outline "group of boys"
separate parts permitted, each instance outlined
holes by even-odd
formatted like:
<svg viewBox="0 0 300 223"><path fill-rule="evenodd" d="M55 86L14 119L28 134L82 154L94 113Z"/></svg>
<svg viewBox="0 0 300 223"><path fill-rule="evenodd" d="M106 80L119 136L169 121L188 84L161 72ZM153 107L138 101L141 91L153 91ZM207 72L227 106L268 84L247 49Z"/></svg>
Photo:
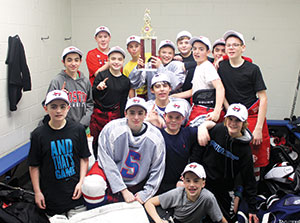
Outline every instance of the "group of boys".
<svg viewBox="0 0 300 223"><path fill-rule="evenodd" d="M267 105L266 88L259 68L241 55L245 50L245 41L243 35L234 31L226 31L223 38L216 40L212 47L208 37L194 37L187 31L178 32L176 41L179 54L175 55L176 47L170 39L161 41L158 48L158 55L153 55L145 61L140 57L140 37L131 35L126 41L127 49L132 58L124 67L125 51L119 47L109 47L111 36L110 30L104 26L96 28L95 37L98 47L88 52L86 59L89 72L89 81L79 70L83 54L77 47L68 47L63 51L62 58L65 68L51 81L44 105L45 110L49 116L31 135L31 148L29 156L30 173L38 207L46 210L48 215L66 213L83 204L81 196L81 185L87 170L87 159L90 155L84 130L90 127L93 138L93 152L109 183L108 192L114 201L139 202L145 205L148 212L155 222L163 222L153 211L153 206L171 207L169 197L174 197L172 207L182 204L182 198L184 206L174 212L179 222L193 222L207 214L213 222L227 222L221 212L213 195L203 188L205 184L205 172L202 166L196 163L188 164L193 145L197 140L198 128L188 126L199 117L221 123L224 115L223 107L228 108L231 103L242 103L247 107L249 114L249 128L253 135L252 149L255 167L267 166L268 160L268 135L265 118ZM177 189L160 197L151 198L156 194L166 192L175 187L182 174L184 189ZM204 212L192 214L200 206ZM215 59L207 57L211 51ZM177 197L177 193L184 193L183 197ZM68 205L61 205L63 201L69 201ZM62 195L59 200L55 193ZM152 69L140 69L143 67Z"/></svg>

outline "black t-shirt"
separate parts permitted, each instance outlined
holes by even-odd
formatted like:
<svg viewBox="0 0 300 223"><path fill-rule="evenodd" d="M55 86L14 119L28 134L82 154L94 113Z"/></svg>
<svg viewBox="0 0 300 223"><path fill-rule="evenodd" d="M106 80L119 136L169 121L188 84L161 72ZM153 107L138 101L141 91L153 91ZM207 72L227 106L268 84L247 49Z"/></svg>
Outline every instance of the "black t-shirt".
<svg viewBox="0 0 300 223"><path fill-rule="evenodd" d="M243 103L248 109L257 99L256 93L262 90L267 90L260 70L258 66L250 62L246 61L239 67L235 68L231 66L229 60L220 62L218 72L221 79L225 88L225 96L229 104L236 103Z"/></svg>
<svg viewBox="0 0 300 223"><path fill-rule="evenodd" d="M193 78L194 74L194 71L197 65L197 64L194 59L192 53L187 57L184 57L180 54L175 54L181 56L183 60L185 68L187 72L185 80L182 86L182 91L186 91L192 88L192 86L191 82Z"/></svg>
<svg viewBox="0 0 300 223"><path fill-rule="evenodd" d="M124 111L127 100L127 99L131 85L129 78L122 74L122 75L117 77L113 76L109 70L105 70L105 71L98 73L94 81L93 88L93 98L95 102L95 106L99 105L103 108L108 110L118 105L120 106L120 112L122 118L124 115ZM102 81L108 77L108 79L106 82L107 88L101 91L96 88L98 84Z"/></svg>
<svg viewBox="0 0 300 223"><path fill-rule="evenodd" d="M87 158L91 155L89 151L85 130L83 125L68 120L66 124L61 130L55 130L51 128L47 122L33 131L31 135L31 145L28 157L29 166L34 166L39 167L40 175L40 186L46 202L46 211L48 215L60 214L69 210L79 205L83 204L83 198L76 200L72 200L73 193L76 185L79 181L80 175L80 158Z"/></svg>

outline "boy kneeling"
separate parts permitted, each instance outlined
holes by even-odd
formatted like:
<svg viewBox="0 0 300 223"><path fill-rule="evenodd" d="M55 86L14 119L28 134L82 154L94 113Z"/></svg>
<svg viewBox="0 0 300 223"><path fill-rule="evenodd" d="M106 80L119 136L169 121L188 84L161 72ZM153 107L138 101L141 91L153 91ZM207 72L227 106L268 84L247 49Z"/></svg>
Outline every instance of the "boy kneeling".
<svg viewBox="0 0 300 223"><path fill-rule="evenodd" d="M194 162L187 165L184 170L182 174L183 178L184 187L178 187L163 194L154 197L150 199L145 203L145 207L147 212L151 216L155 223L166 223L169 221L162 220L159 216L156 210L155 206L161 205L163 209L174 208L174 223L182 223L180 222L188 223L198 223L207 215L211 218L213 222L227 222L223 216L221 211L214 196L211 192L204 188L206 175L205 171L202 165Z"/></svg>

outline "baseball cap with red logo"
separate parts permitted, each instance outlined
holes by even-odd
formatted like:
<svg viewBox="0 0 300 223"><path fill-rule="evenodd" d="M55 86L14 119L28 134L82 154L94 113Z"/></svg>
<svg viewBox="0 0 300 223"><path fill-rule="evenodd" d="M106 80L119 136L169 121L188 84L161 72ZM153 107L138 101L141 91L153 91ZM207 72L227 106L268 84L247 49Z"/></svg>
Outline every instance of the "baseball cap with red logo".
<svg viewBox="0 0 300 223"><path fill-rule="evenodd" d="M225 40L223 38L219 38L221 39L218 39L213 43L212 48L213 49L216 47L214 46L221 45L225 46Z"/></svg>
<svg viewBox="0 0 300 223"><path fill-rule="evenodd" d="M110 37L111 35L110 30L105 26L101 26L97 28L96 28L95 32L95 36L98 36L96 35L100 32L105 32L109 34Z"/></svg>
<svg viewBox="0 0 300 223"><path fill-rule="evenodd" d="M128 44L132 42L136 42L140 44L140 37L139 36L131 35L133 36L129 36L126 41L126 45L128 46Z"/></svg>
<svg viewBox="0 0 300 223"><path fill-rule="evenodd" d="M117 52L122 54L125 59L125 55L126 55L124 50L120 47L118 46L114 46L116 47L112 47L109 51L107 55L108 55L108 58L110 54L114 52Z"/></svg>
<svg viewBox="0 0 300 223"><path fill-rule="evenodd" d="M223 36L223 37L225 40L226 42L227 38L231 37L229 36L234 36L238 38L242 41L243 45L245 45L245 41L243 36L244 35L236 31L232 30L229 30L225 32Z"/></svg>
<svg viewBox="0 0 300 223"><path fill-rule="evenodd" d="M165 112L166 114L172 112L176 112L180 113L184 118L185 116L185 106L179 101L172 101L174 102L170 102L166 107Z"/></svg>
<svg viewBox="0 0 300 223"><path fill-rule="evenodd" d="M208 50L211 50L211 43L209 39L207 37L203 36L198 36L200 37L194 37L190 39L189 43L193 46L194 43L197 42L201 42L205 45L207 46Z"/></svg>
<svg viewBox="0 0 300 223"><path fill-rule="evenodd" d="M182 31L178 33L176 38L176 42L178 42L178 39L182 37L188 37L190 40L192 38L192 34L190 32L183 30L185 31Z"/></svg>
<svg viewBox="0 0 300 223"><path fill-rule="evenodd" d="M50 91L47 95L46 97L45 104L46 106L50 103L55 100L62 100L66 102L68 105L69 103L69 101L67 93L61 90L52 90L54 91Z"/></svg>
<svg viewBox="0 0 300 223"><path fill-rule="evenodd" d="M128 99L126 104L125 111L127 111L130 107L137 106L142 107L146 112L147 110L146 101L142 98L138 97L134 97L129 99Z"/></svg>
<svg viewBox="0 0 300 223"><path fill-rule="evenodd" d="M242 104L238 103L234 103L229 106L226 114L225 117L232 116L236 117L237 118L241 121L243 122L247 120L248 116L248 111L246 107Z"/></svg>
<svg viewBox="0 0 300 223"><path fill-rule="evenodd" d="M80 58L83 56L83 52L76 47L72 46L70 46L66 48L63 50L62 56L61 54L61 59L64 60L64 57L68 54L72 53L76 53L79 54Z"/></svg>
<svg viewBox="0 0 300 223"><path fill-rule="evenodd" d="M174 52L176 49L176 47L174 43L170 40L162 40L160 43L158 48L159 50L163 47L170 46L172 49L173 47Z"/></svg>
<svg viewBox="0 0 300 223"><path fill-rule="evenodd" d="M204 179L206 178L206 174L204 169L203 166L195 162L193 162L187 165L182 173L182 175L183 177L186 172L192 172L198 176L199 178Z"/></svg>

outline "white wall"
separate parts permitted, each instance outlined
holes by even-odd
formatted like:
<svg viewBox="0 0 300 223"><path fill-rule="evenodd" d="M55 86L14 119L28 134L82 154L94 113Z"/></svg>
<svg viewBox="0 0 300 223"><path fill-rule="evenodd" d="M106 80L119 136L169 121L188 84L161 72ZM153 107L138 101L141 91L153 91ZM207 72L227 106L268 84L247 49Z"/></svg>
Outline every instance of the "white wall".
<svg viewBox="0 0 300 223"><path fill-rule="evenodd" d="M267 117L271 119L281 119L289 117L295 90L298 72L300 68L300 31L299 27L300 15L300 0L294 0L184 0L167 0L163 1L155 0L142 1L138 0L129 0L125 1L115 0L106 1L92 0L72 0L72 28L74 39L74 43L86 53L91 49L96 47L93 35L96 27L102 25L108 26L112 34L111 46L119 45L125 48L125 41L128 36L134 34L139 35L143 24L143 16L146 8L151 9L152 24L159 40L170 39L174 41L178 32L185 29L189 31L194 35L203 35L209 37L212 42L216 39L221 37L226 30L233 29L243 33L245 37L247 48L245 55L250 57L260 66L268 89L267 93L269 101ZM300 116L300 95L299 97L296 110L296 115ZM87 73L86 65L82 64L82 70Z"/></svg>
<svg viewBox="0 0 300 223"><path fill-rule="evenodd" d="M261 67L268 90L269 104L267 118L272 119L282 119L289 116L296 86L297 75L300 68L300 30L298 24L300 20L300 0L184 0L150 0L146 1L134 0L112 0L108 1L98 0L0 0L0 141L0 157L23 143L28 142L30 132L34 129L44 113L40 104L45 95L46 90L50 81L59 71L62 67L60 56L63 48L74 44L86 53L96 46L93 36L96 26L105 25L109 27L112 33L111 46L119 45L125 48L125 39L132 34L139 35L143 24L143 16L146 8L151 9L152 24L159 41L167 38L174 41L177 33L185 29L190 31L194 35L204 35L210 38L212 42L223 34L227 29L234 29L243 33L246 39L247 47L246 55L250 57ZM7 78L5 61L7 53L7 37L18 33L24 45L32 80L32 91L24 93L16 112L9 112L7 92ZM299 95L296 111L296 115L300 116L300 97ZM81 64L81 70L87 75L86 63ZM41 41L41 37L50 36L49 40ZM66 42L63 38L72 36L72 40Z"/></svg>
<svg viewBox="0 0 300 223"><path fill-rule="evenodd" d="M45 96L49 82L59 71L62 67L60 60L60 56L63 48L71 44L70 40L65 42L64 38L71 36L71 0L0 0L0 96L0 157L10 151L24 143L28 142L30 133L35 127L44 114L41 104L41 102ZM17 111L13 112L9 112L7 89L7 67L5 63L8 45L8 36L19 35L24 46L28 65L31 73L32 85L32 91L25 92L21 100L17 106ZM50 39L42 41L40 37L47 37L48 35Z"/></svg>

